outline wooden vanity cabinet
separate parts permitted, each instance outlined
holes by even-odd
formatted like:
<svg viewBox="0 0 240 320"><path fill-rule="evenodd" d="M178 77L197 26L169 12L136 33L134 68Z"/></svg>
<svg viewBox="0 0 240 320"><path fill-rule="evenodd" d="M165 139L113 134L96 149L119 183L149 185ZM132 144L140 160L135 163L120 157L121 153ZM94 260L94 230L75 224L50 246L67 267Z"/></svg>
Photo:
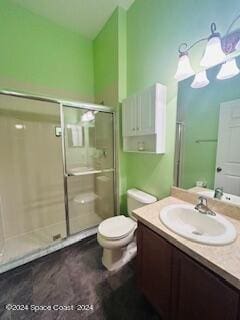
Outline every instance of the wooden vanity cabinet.
<svg viewBox="0 0 240 320"><path fill-rule="evenodd" d="M137 232L138 249L137 262L137 270L138 286L148 300L156 309L162 317L164 319L170 319L171 287L171 283L172 279L171 274L171 268L173 255L172 254L172 246L162 238L142 224L139 224Z"/></svg>
<svg viewBox="0 0 240 320"><path fill-rule="evenodd" d="M137 234L138 244L137 268L138 278L138 284L141 290L148 300L159 312L163 320L240 320L239 310L240 296L239 291L231 286L224 280L182 252L156 233L142 224L140 222Z"/></svg>
<svg viewBox="0 0 240 320"><path fill-rule="evenodd" d="M199 320L205 319L230 320L237 320L238 314L239 293L222 279L195 261L179 251L180 250L175 249L174 254L174 264L173 270L174 278L172 290L173 296L173 320L186 320L190 319Z"/></svg>

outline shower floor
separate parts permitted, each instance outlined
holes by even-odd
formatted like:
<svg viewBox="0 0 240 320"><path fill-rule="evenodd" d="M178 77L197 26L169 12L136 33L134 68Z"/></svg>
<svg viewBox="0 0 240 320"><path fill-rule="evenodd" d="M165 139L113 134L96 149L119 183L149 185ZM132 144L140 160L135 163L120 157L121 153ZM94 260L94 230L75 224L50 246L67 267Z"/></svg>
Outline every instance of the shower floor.
<svg viewBox="0 0 240 320"><path fill-rule="evenodd" d="M51 225L46 227L37 229L31 232L26 233L12 238L5 239L4 243L0 247L0 264L2 265L23 257L30 254L45 248L52 244L56 244L61 240L66 237L66 223L67 222L63 221L56 224ZM83 215L69 219L70 225L70 233L74 234L97 225L103 220L100 216L95 213L91 213L91 215ZM60 235L60 238L54 241L52 237L57 235Z"/></svg>

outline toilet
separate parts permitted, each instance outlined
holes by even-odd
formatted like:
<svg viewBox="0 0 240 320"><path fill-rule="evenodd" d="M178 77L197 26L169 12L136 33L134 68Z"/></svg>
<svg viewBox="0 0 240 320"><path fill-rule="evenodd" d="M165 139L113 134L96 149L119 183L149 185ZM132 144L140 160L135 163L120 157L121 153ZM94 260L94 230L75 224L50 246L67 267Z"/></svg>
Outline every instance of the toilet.
<svg viewBox="0 0 240 320"><path fill-rule="evenodd" d="M115 216L107 219L101 222L98 228L97 240L99 244L103 249L102 264L110 271L117 270L128 262L136 255L137 249L135 238L135 231L137 227L137 221L132 215L133 210L156 201L158 199L151 195L137 189L131 189L127 191L127 201L128 213L129 217L122 215Z"/></svg>

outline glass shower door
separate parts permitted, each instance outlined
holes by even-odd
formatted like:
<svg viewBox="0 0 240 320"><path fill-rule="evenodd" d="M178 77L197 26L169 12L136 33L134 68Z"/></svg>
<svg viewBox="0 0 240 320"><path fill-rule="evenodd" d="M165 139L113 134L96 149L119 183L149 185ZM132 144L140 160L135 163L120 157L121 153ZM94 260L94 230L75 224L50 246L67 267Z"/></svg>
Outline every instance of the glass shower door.
<svg viewBox="0 0 240 320"><path fill-rule="evenodd" d="M56 136L56 127L60 127L60 109L58 104L6 96L0 96L0 211L0 262L4 263L43 248L62 238L66 238L66 224L64 202L63 169L61 142L61 137Z"/></svg>
<svg viewBox="0 0 240 320"><path fill-rule="evenodd" d="M69 227L70 235L97 225L103 220L114 215L114 143L113 120L113 114L105 112L64 106L63 108L64 120L66 169L67 177L68 205Z"/></svg>

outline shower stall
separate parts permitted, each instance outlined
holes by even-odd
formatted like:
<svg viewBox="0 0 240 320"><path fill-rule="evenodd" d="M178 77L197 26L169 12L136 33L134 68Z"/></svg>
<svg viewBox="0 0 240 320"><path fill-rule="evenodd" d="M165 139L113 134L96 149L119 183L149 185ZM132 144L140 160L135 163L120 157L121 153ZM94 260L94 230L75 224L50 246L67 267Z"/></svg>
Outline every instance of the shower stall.
<svg viewBox="0 0 240 320"><path fill-rule="evenodd" d="M96 228L103 219L113 216L116 211L116 183L115 160L115 117L114 110L109 107L77 102L66 101L44 97L1 90L0 95L0 272L4 271L50 252L56 250L96 232Z"/></svg>

